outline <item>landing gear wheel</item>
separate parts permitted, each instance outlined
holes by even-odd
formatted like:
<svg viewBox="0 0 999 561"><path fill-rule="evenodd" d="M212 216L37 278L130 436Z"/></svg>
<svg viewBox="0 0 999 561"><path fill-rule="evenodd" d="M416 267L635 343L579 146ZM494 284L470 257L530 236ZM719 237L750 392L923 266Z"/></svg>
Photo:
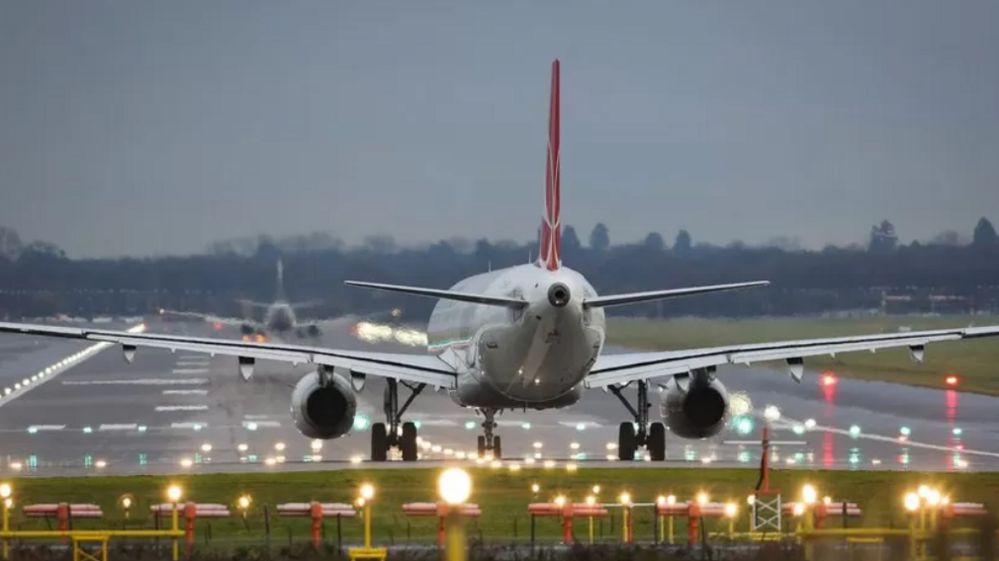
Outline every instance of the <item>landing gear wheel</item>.
<svg viewBox="0 0 999 561"><path fill-rule="evenodd" d="M495 416L498 410L494 409L479 409L480 413L484 416L484 420L481 425L485 434L478 436L477 441L479 457L488 457L491 455L492 459L501 459L501 447L500 438L492 433L496 427Z"/></svg>
<svg viewBox="0 0 999 561"><path fill-rule="evenodd" d="M399 444L401 451L403 461L410 462L417 460L417 429L415 423L407 422L402 424L402 433Z"/></svg>
<svg viewBox="0 0 999 561"><path fill-rule="evenodd" d="M630 422L622 422L619 426L618 451L619 460L625 460L630 461L634 460L635 452L637 448L637 439L634 425Z"/></svg>
<svg viewBox="0 0 999 561"><path fill-rule="evenodd" d="M371 453L370 457L372 462L383 462L387 460L387 452L389 447L387 431L385 423L374 423L371 428Z"/></svg>
<svg viewBox="0 0 999 561"><path fill-rule="evenodd" d="M411 384L388 378L384 394L384 410L387 423L377 423L372 426L372 459L378 461L385 461L387 457L387 452L390 447L396 446L401 453L403 461L415 461L418 455L416 442L417 432L415 424L411 422L403 423L401 419L403 415L417 395L425 388L426 384ZM399 396L399 384L409 389L411 393L404 402L400 403ZM376 438L375 427L379 427L380 437L379 443L384 442L384 447L377 450L375 444Z"/></svg>
<svg viewBox="0 0 999 561"><path fill-rule="evenodd" d="M661 422L652 422L650 427L646 445L651 461L661 461L665 460L665 454L666 432L665 425Z"/></svg>

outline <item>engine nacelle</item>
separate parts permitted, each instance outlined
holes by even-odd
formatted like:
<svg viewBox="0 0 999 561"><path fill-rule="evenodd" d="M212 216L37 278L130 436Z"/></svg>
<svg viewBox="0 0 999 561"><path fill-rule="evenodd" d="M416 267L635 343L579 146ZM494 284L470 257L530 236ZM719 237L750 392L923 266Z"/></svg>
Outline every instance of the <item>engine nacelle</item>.
<svg viewBox="0 0 999 561"><path fill-rule="evenodd" d="M662 417L671 432L681 437L690 439L705 438L715 435L724 427L727 419L729 400L727 391L722 383L716 379L709 373L701 371L685 377L673 377L661 392L662 398L661 405Z"/></svg>
<svg viewBox="0 0 999 561"><path fill-rule="evenodd" d="M291 399L291 415L298 430L304 435L311 438L328 439L339 437L349 432L353 425L356 409L356 398L347 380L338 374L326 375L326 386L321 385L319 372L312 372L302 377L294 388Z"/></svg>

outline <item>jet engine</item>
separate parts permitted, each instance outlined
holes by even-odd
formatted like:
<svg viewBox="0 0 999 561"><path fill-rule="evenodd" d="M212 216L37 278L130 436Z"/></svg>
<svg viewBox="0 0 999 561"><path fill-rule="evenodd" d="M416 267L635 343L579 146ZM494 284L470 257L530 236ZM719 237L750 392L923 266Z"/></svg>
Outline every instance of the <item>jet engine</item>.
<svg viewBox="0 0 999 561"><path fill-rule="evenodd" d="M344 435L352 428L356 409L356 399L348 381L338 374L331 373L322 375L317 371L305 375L296 385L293 391L291 401L291 415L298 430L304 435L311 438L330 439Z"/></svg>
<svg viewBox="0 0 999 561"><path fill-rule="evenodd" d="M706 371L696 371L688 375L673 377L661 390L661 407L662 417L671 432L681 437L691 439L710 437L718 433L726 423L729 401L728 394L723 384Z"/></svg>

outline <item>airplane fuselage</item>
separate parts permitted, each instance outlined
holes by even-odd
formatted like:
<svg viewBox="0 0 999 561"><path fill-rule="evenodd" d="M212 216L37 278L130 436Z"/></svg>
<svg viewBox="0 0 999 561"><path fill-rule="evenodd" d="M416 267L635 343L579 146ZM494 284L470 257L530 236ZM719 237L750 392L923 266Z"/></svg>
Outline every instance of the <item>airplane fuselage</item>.
<svg viewBox="0 0 999 561"><path fill-rule="evenodd" d="M452 396L460 405L496 408L546 408L570 405L580 398L582 381L602 349L605 332L605 318L602 308L583 308L583 299L596 297L596 292L580 273L565 267L552 271L533 264L528 264L480 274L460 281L450 290L523 299L528 305L518 309L441 299L435 307L428 323L428 350L460 365L457 384Z"/></svg>
<svg viewBox="0 0 999 561"><path fill-rule="evenodd" d="M297 319L293 308L288 302L279 300L268 307L263 320L263 324L266 330L270 332L283 333L290 331L296 328L297 324Z"/></svg>

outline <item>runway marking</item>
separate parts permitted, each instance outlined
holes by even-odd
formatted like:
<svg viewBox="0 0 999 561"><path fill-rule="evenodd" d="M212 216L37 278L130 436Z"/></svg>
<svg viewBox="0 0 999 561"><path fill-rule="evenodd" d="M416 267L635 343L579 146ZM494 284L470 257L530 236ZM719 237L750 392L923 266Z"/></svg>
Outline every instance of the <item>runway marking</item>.
<svg viewBox="0 0 999 561"><path fill-rule="evenodd" d="M208 394L208 390L198 389L186 389L184 390L163 390L162 393L164 395L193 395L204 396Z"/></svg>
<svg viewBox="0 0 999 561"><path fill-rule="evenodd" d="M98 431L131 431L136 430L138 426L137 423L129 423L125 424L102 424L98 427Z"/></svg>
<svg viewBox="0 0 999 561"><path fill-rule="evenodd" d="M172 374L181 374L185 375L198 374L205 374L210 372L210 369L204 368L176 368L172 370Z"/></svg>
<svg viewBox="0 0 999 561"><path fill-rule="evenodd" d="M205 385L210 381L206 378L144 378L142 379L95 380L69 380L61 381L62 385L75 386L100 385L138 385L153 386L176 385Z"/></svg>
<svg viewBox="0 0 999 561"><path fill-rule="evenodd" d="M204 360L206 361L179 361L175 364L180 367L206 367L210 365L210 361Z"/></svg>
<svg viewBox="0 0 999 561"><path fill-rule="evenodd" d="M443 419L413 419L418 421L422 426L443 427L453 427L457 426L457 423L451 420Z"/></svg>
<svg viewBox="0 0 999 561"><path fill-rule="evenodd" d="M262 420L260 421L244 421L242 424L244 428L251 430L255 430L258 428L279 428L283 425L278 421L274 421Z"/></svg>
<svg viewBox="0 0 999 561"><path fill-rule="evenodd" d="M49 431L60 431L65 429L66 425L58 425L48 424L46 425L32 425L28 427L28 432Z"/></svg>
<svg viewBox="0 0 999 561"><path fill-rule="evenodd" d="M275 417L274 415L266 414L244 414L243 418L249 420L253 420L270 419Z"/></svg>
<svg viewBox="0 0 999 561"><path fill-rule="evenodd" d="M207 355L200 353L185 353L178 356L178 360L204 360Z"/></svg>
<svg viewBox="0 0 999 561"><path fill-rule="evenodd" d="M155 407L155 412L164 412L187 411L205 411L209 409L208 405L161 405Z"/></svg>
<svg viewBox="0 0 999 561"><path fill-rule="evenodd" d="M208 427L207 423L195 422L175 422L170 425L170 429L189 429L198 431Z"/></svg>

